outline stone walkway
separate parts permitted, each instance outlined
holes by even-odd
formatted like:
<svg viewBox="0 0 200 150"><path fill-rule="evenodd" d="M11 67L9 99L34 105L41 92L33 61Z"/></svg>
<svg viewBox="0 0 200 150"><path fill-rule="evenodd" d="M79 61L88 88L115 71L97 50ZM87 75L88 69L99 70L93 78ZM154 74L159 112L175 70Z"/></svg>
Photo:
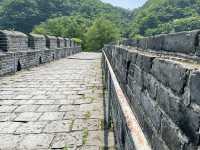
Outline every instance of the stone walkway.
<svg viewBox="0 0 200 150"><path fill-rule="evenodd" d="M22 149L62 149L67 150L71 149L80 150L95 150L104 149L105 146L109 146L113 150L114 142L113 133L109 131L108 145L104 145L106 139L104 130L103 93L101 65L101 54L97 53L80 53L69 58L63 59L44 65L19 72L17 74L0 78L0 149Z"/></svg>

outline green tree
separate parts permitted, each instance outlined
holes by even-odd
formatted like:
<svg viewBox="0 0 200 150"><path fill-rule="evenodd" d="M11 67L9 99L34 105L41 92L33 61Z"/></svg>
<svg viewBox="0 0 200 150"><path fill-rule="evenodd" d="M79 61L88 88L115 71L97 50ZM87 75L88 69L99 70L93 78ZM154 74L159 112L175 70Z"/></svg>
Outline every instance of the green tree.
<svg viewBox="0 0 200 150"><path fill-rule="evenodd" d="M172 31L180 31L192 29L196 29L200 28L198 19L200 14L200 0L148 0L145 4L144 6L134 12L134 14L131 25L130 30L131 34L129 34L133 37L139 34L145 36L153 35L163 33L168 33ZM192 23L189 22L192 21Z"/></svg>
<svg viewBox="0 0 200 150"><path fill-rule="evenodd" d="M80 16L73 16L67 17L69 16L63 16L65 17L60 17L52 19L47 20L47 21L42 23L39 25L34 27L33 32L34 33L38 34L42 34L46 35L46 34L50 35L66 37L73 38L77 38L82 39L85 32L87 32L87 27L91 24L89 20L84 18Z"/></svg>
<svg viewBox="0 0 200 150"><path fill-rule="evenodd" d="M93 21L100 16L105 14L109 15L110 19L118 23L120 29L124 30L123 26L128 21L127 17L130 11L113 6L109 4L106 4L99 0L0 0L0 25L1 29L13 29L27 33L31 32L34 26L41 24L41 22L44 22L49 19L65 16L80 16L91 21Z"/></svg>
<svg viewBox="0 0 200 150"><path fill-rule="evenodd" d="M110 21L103 18L100 18L96 20L95 21L91 27L90 27L85 35L84 44L85 42L84 46L87 51L97 51L101 49L104 45L110 42L117 41L115 40L119 39L120 35L118 28Z"/></svg>

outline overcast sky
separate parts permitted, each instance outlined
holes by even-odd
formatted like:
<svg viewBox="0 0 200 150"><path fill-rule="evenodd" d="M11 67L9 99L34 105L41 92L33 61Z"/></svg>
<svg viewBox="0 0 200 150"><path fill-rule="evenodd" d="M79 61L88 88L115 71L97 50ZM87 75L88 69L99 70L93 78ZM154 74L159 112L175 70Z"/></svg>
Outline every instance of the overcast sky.
<svg viewBox="0 0 200 150"><path fill-rule="evenodd" d="M103 0L101 1L106 2L116 6L119 6L124 8L131 9L137 8L143 5L147 0Z"/></svg>

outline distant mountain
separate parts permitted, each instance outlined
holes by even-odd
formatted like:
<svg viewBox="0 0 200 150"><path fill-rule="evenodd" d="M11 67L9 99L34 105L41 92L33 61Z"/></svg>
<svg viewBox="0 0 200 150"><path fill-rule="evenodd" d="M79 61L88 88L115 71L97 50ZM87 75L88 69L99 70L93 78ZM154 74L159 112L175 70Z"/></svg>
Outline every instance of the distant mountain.
<svg viewBox="0 0 200 150"><path fill-rule="evenodd" d="M143 35L147 35L145 36L163 33L167 33L177 31L190 30L200 28L200 0L148 0L142 7L134 11L134 17L133 17L130 29L132 36Z"/></svg>
<svg viewBox="0 0 200 150"><path fill-rule="evenodd" d="M105 15L109 17L111 21L117 24L119 28L123 29L127 24L129 20L129 16L130 12L127 10L121 8L115 7L109 4L105 4L99 0L0 0L2 3L0 7L0 29L13 29L24 32L31 32L34 26L39 24L50 18L54 18L64 16L71 16L78 15L82 17L86 18L90 20L93 20L99 16Z"/></svg>
<svg viewBox="0 0 200 150"><path fill-rule="evenodd" d="M35 26L47 21L50 19L54 19L64 17L68 17L77 18L77 16L81 16L81 20L87 20L92 23L96 18L103 16L105 17L117 26L124 37L135 37L139 35L146 36L164 33L174 32L186 30L191 30L195 29L200 28L200 0L149 0L140 8L136 9L131 12L128 10L113 6L109 4L104 3L99 0L0 0L0 29L13 29L27 33L32 31Z"/></svg>

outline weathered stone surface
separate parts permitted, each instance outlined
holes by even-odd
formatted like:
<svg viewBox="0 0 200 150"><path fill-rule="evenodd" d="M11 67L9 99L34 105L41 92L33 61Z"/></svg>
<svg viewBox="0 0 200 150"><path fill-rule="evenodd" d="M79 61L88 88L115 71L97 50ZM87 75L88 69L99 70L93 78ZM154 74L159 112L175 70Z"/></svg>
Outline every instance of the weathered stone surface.
<svg viewBox="0 0 200 150"><path fill-rule="evenodd" d="M26 122L28 123L23 123L16 129L15 133L18 134L29 134L33 133L31 134L37 134L38 132L38 134L42 132L44 128L48 123L49 122Z"/></svg>
<svg viewBox="0 0 200 150"><path fill-rule="evenodd" d="M52 49L57 48L57 38L54 36L46 36L46 47L50 49Z"/></svg>
<svg viewBox="0 0 200 150"><path fill-rule="evenodd" d="M17 128L17 127L21 126L21 123L17 122L0 122L0 133L3 134L14 133Z"/></svg>
<svg viewBox="0 0 200 150"><path fill-rule="evenodd" d="M179 150L183 149L184 145L188 143L189 141L187 137L181 133L180 129L174 124L173 123L169 118L163 118L161 125L161 134L163 139L166 143L168 145L169 149L181 149Z"/></svg>
<svg viewBox="0 0 200 150"><path fill-rule="evenodd" d="M102 138L104 122L103 107L103 90L100 59L102 54L96 53L81 53L65 59L48 64L22 71L14 75L2 77L0 81L0 149L18 149L22 150L27 149L41 149L45 150L50 149L62 149L66 148L71 149L93 149L95 150L105 146L102 142L101 145L96 139L92 144L96 146L90 146L87 142L89 140L87 132L94 131L90 133L90 136L98 139ZM109 147L114 147L114 142L113 138L109 138ZM114 136L111 133L110 136ZM74 129L79 131L72 130Z"/></svg>
<svg viewBox="0 0 200 150"><path fill-rule="evenodd" d="M180 58L179 55L171 55L173 53L149 51L141 51L141 49L129 48L122 46L109 46L104 49L107 56L118 79L122 89L127 96L130 106L136 115L136 117L142 128L153 150L172 150L197 150L200 138L199 133L200 110L199 103L199 70L199 63L194 61L191 57L185 56ZM116 140L121 149L131 148L131 139L124 123L125 122L115 93L116 91L111 88L111 107L113 122L116 134ZM144 49L148 49L150 45L153 50L164 50L163 46L166 35L162 35L162 39L155 39L155 37L151 37L151 39L146 38L137 43ZM126 72L127 64L123 64L123 51L129 52L126 55L129 65L128 72ZM187 51L189 46L181 52L184 53L194 53L194 51ZM126 76L126 84L123 84L124 79L123 72L129 73ZM153 42L161 40L162 44L158 45L158 47L154 47L156 43ZM104 65L105 75L107 75L107 69ZM182 41L180 41L177 45L173 45L173 47L179 46ZM135 56L131 59L132 52ZM178 42L176 38L175 43ZM182 36L181 34L176 37ZM106 76L106 81L108 81Z"/></svg>
<svg viewBox="0 0 200 150"><path fill-rule="evenodd" d="M28 46L33 49L39 50L44 49L42 50L46 49L46 39L44 35L32 34L32 33L28 35Z"/></svg>
<svg viewBox="0 0 200 150"><path fill-rule="evenodd" d="M199 105L200 105L200 98L199 94L200 84L200 72L198 71L194 71L196 72L192 72L189 80L189 87L191 99L191 102L195 103Z"/></svg>
<svg viewBox="0 0 200 150"><path fill-rule="evenodd" d="M100 125L101 122L97 119L76 119L74 122L72 130L77 131L84 130L82 129L88 128L88 130L99 130L101 128Z"/></svg>
<svg viewBox="0 0 200 150"><path fill-rule="evenodd" d="M164 43L165 41L165 36L167 35L163 34L162 35L158 35L149 37L147 41L147 47L148 49L157 50L163 50Z"/></svg>
<svg viewBox="0 0 200 150"><path fill-rule="evenodd" d="M17 117L17 114L13 113L8 113L2 112L4 113L0 113L0 121L4 122L2 121L8 121L12 120Z"/></svg>
<svg viewBox="0 0 200 150"><path fill-rule="evenodd" d="M39 120L50 120L48 121L55 120L62 120L64 115L64 113L62 112L45 112L40 118Z"/></svg>
<svg viewBox="0 0 200 150"><path fill-rule="evenodd" d="M143 55L138 55L136 62L136 65L142 70L148 73L150 72L152 65L154 57L147 56Z"/></svg>
<svg viewBox="0 0 200 150"><path fill-rule="evenodd" d="M199 132L200 126L199 121L200 123L200 111L195 111L191 108L185 108L183 113L184 115L184 117L182 121L181 128L184 132L195 144L196 145L197 145L199 140L200 140L200 136Z"/></svg>
<svg viewBox="0 0 200 150"><path fill-rule="evenodd" d="M163 139L158 136L160 135L153 134L152 141L153 145L152 146L154 150L169 150L169 149L166 145L164 141L162 140Z"/></svg>
<svg viewBox="0 0 200 150"><path fill-rule="evenodd" d="M167 86L168 86L176 92L178 93L182 93L184 89L184 85L186 84L187 76L187 69L180 65L175 63L176 62L166 60L158 59L154 59L152 69L152 74L161 82Z"/></svg>
<svg viewBox="0 0 200 150"><path fill-rule="evenodd" d="M21 149L48 149L51 142L54 136L50 134L28 134L30 135L26 135L22 141L20 143L18 148Z"/></svg>
<svg viewBox="0 0 200 150"><path fill-rule="evenodd" d="M54 133L61 132L59 133L68 132L70 131L70 127L72 123L72 121L70 120L64 120L60 121L53 121L48 124L44 129L43 132L50 133Z"/></svg>
<svg viewBox="0 0 200 150"><path fill-rule="evenodd" d="M146 49L159 50L171 52L176 52L188 54L192 54L194 55L198 50L199 52L199 44L198 37L200 33L200 31L198 30L192 30L194 31L176 32L178 33L163 34L155 36L147 37L143 38L138 40L137 44L133 44L134 47L138 47L143 49L146 50Z"/></svg>
<svg viewBox="0 0 200 150"><path fill-rule="evenodd" d="M0 43L0 49L7 52L7 51L9 52L26 51L28 50L28 39L27 35L24 35L26 34L20 32L14 31L1 30L0 33L1 38Z"/></svg>
<svg viewBox="0 0 200 150"><path fill-rule="evenodd" d="M84 134L80 131L76 131L78 132L67 133L63 133L57 134L56 135L52 143L52 148L57 149L61 148L60 149L67 147L68 148L79 146L83 145L82 144L82 139L83 135L81 134Z"/></svg>
<svg viewBox="0 0 200 150"><path fill-rule="evenodd" d="M18 145L18 144L23 138L23 136L21 135L4 134L3 134L1 135L0 136L0 149L15 149L19 148Z"/></svg>
<svg viewBox="0 0 200 150"><path fill-rule="evenodd" d="M40 106L36 105L22 105L18 107L17 106L17 110L16 108L14 112L33 112Z"/></svg>
<svg viewBox="0 0 200 150"><path fill-rule="evenodd" d="M189 54L190 53L195 53L196 49L197 48L195 42L196 44L196 37L198 36L199 32L197 29L196 31L186 32L175 33L171 34L165 35L165 41L164 39L163 49L167 51L178 52Z"/></svg>
<svg viewBox="0 0 200 150"><path fill-rule="evenodd" d="M58 48L62 48L65 47L65 43L64 38L60 37L57 37L57 46Z"/></svg>
<svg viewBox="0 0 200 150"><path fill-rule="evenodd" d="M60 106L61 105L43 105L39 106L39 108L37 110L37 112L54 112L58 111L58 110ZM66 111L65 109L64 111ZM69 106L70 106L70 105L69 104Z"/></svg>
<svg viewBox="0 0 200 150"><path fill-rule="evenodd" d="M72 55L81 51L81 47L79 46L64 48L64 40L63 37L60 43L61 43L62 47L60 47L58 51L57 48L57 39L56 37L48 36L45 37L41 35L30 34L29 37L29 42L27 35L24 34L19 32L13 31L7 31L3 30L5 31L0 31L1 37L2 37L0 43L0 76L11 73L14 73L23 69L29 68L35 66L49 62Z"/></svg>
<svg viewBox="0 0 200 150"><path fill-rule="evenodd" d="M26 121L34 121L38 120L41 115L41 113L29 112L22 112L24 113L20 113L16 119L15 117L15 121L23 121L21 122Z"/></svg>
<svg viewBox="0 0 200 150"><path fill-rule="evenodd" d="M145 93L144 93L142 94L141 95L141 101L143 108L146 113L147 117L148 115L149 117L157 131L158 133L160 130L162 116L162 114L159 108L159 106L157 106L155 102L151 99L149 95Z"/></svg>
<svg viewBox="0 0 200 150"><path fill-rule="evenodd" d="M181 99L173 94L172 92L160 84L158 88L156 100L157 101L161 109L164 110L167 115L169 115L172 120L177 123L182 122L180 121L184 118L183 105L181 103Z"/></svg>
<svg viewBox="0 0 200 150"><path fill-rule="evenodd" d="M143 82L144 82L143 78L143 74L142 70L137 67L136 66L134 73L134 75L133 80L134 80L136 85L138 85L142 90L143 86Z"/></svg>
<svg viewBox="0 0 200 150"><path fill-rule="evenodd" d="M152 97L154 101L155 100L157 95L157 91L159 86L159 82L151 75L147 73L143 73L144 85L144 87L148 92L151 97L151 99Z"/></svg>
<svg viewBox="0 0 200 150"><path fill-rule="evenodd" d="M0 106L0 112L9 113L9 112L13 112L17 107L18 106L10 106L2 105L4 106Z"/></svg>

